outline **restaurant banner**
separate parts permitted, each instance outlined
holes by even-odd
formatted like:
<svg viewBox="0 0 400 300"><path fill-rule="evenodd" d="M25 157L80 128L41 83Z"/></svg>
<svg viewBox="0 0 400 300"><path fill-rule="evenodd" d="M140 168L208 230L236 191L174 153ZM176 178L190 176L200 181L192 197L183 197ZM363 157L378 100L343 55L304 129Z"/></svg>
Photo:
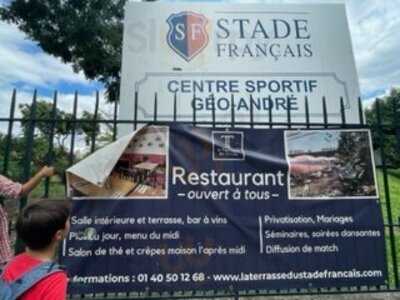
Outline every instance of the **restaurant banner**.
<svg viewBox="0 0 400 300"><path fill-rule="evenodd" d="M147 126L96 152L67 171L68 193L74 198L70 232L62 248L62 263L66 265L70 276L70 294L132 291L225 290L311 288L353 286L374 286L384 284L387 276L382 215L380 210L370 132L362 129L330 130L291 130L277 129L201 128L174 124L170 126Z"/></svg>

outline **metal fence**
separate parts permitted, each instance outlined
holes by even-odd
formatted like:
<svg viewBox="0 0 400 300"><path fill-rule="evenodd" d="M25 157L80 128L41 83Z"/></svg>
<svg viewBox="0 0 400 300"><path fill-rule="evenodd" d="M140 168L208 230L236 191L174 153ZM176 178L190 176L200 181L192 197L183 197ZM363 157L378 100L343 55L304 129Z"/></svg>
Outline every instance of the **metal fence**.
<svg viewBox="0 0 400 300"><path fill-rule="evenodd" d="M328 128L334 129L357 128L369 128L375 133L374 145L380 156L380 162L376 163L379 170L379 177L380 203L384 219L387 261L388 265L388 283L383 286L359 286L342 288L318 289L266 290L237 291L230 287L223 291L177 291L173 293L155 293L148 291L144 293L112 294L69 295L71 299L127 299L150 298L155 299L176 298L231 298L279 295L298 295L387 292L400 291L398 256L400 249L400 212L395 208L400 206L400 198L393 191L400 188L394 185L393 176L390 168L385 145L386 137L393 137L397 144L396 148L400 150L400 109L397 102L393 101L394 120L390 123L383 121L380 101L375 102L375 108L374 122L366 122L361 102L358 98L360 124L351 124L346 121L346 112L343 99L339 99L341 118L340 122L333 123L329 121L329 113L327 109L327 102L325 98L321 99L322 122L310 122L309 102L306 96L304 100L305 110L304 122L293 122L291 108L287 108L287 118L285 122L275 122L271 110L266 115L264 120L260 121L259 117L255 121L253 103L250 103L250 109L248 121L237 121L233 104L230 114L230 121L217 121L216 112L214 105L209 121L200 121L194 108L191 121L180 121L178 111L176 94L173 100L173 116L167 121L158 119L159 102L158 95L154 94L154 113L151 121L138 118L138 108L140 104L139 93L134 94L134 110L132 120L118 120L118 103L111 104L113 112L111 117L100 117L100 97L98 91L93 98L93 113L90 119L79 117L78 110L81 100L76 92L72 105L71 118L63 119L57 114L58 102L58 92L54 93L50 117L40 118L37 111L38 101L38 93L34 92L30 106L29 116L17 117L17 92L14 91L10 100L9 116L0 116L0 127L5 129L0 133L3 138L0 145L1 173L7 175L13 162L12 157L14 136L18 135L24 140L23 159L17 180L24 182L31 176L33 166L31 162L35 152L35 132L40 125L47 124L48 139L46 152L42 160L46 164L51 164L56 160L55 145L56 125L63 124L69 128L66 137L68 141L68 149L65 154L68 166L76 163L76 139L78 127L83 125L96 127L107 125L110 132L110 141L117 139L117 128L119 124L131 124L135 128L144 124L167 125L175 122L202 126L216 127L220 126L229 127L272 128L276 127L309 129ZM88 137L87 149L88 153L95 151L98 141L98 131L94 130ZM53 185L48 178L42 188L41 194L45 198L54 196ZM23 208L27 203L27 197L20 200L19 209ZM21 245L17 241L16 249L21 251ZM24 123L24 131L16 130ZM9 99L1 99L2 103Z"/></svg>

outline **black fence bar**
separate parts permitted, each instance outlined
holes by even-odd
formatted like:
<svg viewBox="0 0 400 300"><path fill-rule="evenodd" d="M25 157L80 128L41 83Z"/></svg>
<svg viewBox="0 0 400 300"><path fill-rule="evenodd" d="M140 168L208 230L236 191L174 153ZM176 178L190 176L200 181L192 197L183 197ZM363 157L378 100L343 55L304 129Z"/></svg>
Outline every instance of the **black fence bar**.
<svg viewBox="0 0 400 300"><path fill-rule="evenodd" d="M97 134L98 124L94 122L93 124L92 131L93 129L91 140L91 153L93 153L95 151L96 147L96 138ZM94 113L93 120L96 121L98 120L99 102L99 93L100 92L96 91L95 109Z"/></svg>
<svg viewBox="0 0 400 300"><path fill-rule="evenodd" d="M10 152L12 141L12 134L14 122L13 119L15 114L16 96L16 89L14 89L12 95L11 100L10 111L9 116L11 120L8 122L8 126L6 139L5 143L4 154L3 174L7 176L8 174L9 163L10 157ZM9 220L9 235L11 231L11 220ZM4 203L3 199L0 196L0 205L3 205Z"/></svg>
<svg viewBox="0 0 400 300"><path fill-rule="evenodd" d="M135 92L134 101L134 130L138 129L137 128L138 122L137 123L138 118L138 114L137 116L138 111L139 99L139 95L137 91Z"/></svg>
<svg viewBox="0 0 400 300"><path fill-rule="evenodd" d="M53 102L52 113L51 115L53 120L50 124L50 132L49 136L48 153L46 159L46 165L52 165L54 161L54 141L55 131L57 119L57 110L58 94L56 90L54 93ZM44 192L44 197L48 199L49 193L50 183L50 179L48 176L45 181Z"/></svg>
<svg viewBox="0 0 400 300"><path fill-rule="evenodd" d="M75 123L84 124L108 124L112 125L115 121L112 119L98 119L96 120L92 119L78 118L68 120L64 120L60 119L56 121L61 123L65 122L71 124ZM154 122L154 118L149 119L139 119L135 122L134 120L130 119L121 119L116 122L119 124L125 124L144 123L148 124L149 123ZM282 126L289 125L287 121L272 122L266 121L254 121L253 125L274 126ZM327 123L321 122L310 122L310 126L318 127L322 127L326 125L338 127L342 127L342 122L331 122ZM26 120L22 118L15 118L11 120L8 116L7 118L0 118L0 122L25 122ZM54 120L50 118L33 118L32 121L50 123ZM383 124L379 126L386 131L393 131L393 125L389 124ZM204 124L212 125L212 121L199 121L196 116L196 124ZM250 126L252 122L248 121L240 121L234 123L238 124ZM293 122L292 120L291 125L301 126L305 126L307 122ZM216 121L215 124L224 124L226 125L231 123L231 121ZM365 127L358 123L346 123L349 125L357 127ZM179 120L178 123L192 123L192 121ZM173 121L171 117L171 120L164 120L160 122L169 123ZM193 110L192 113L193 116Z"/></svg>
<svg viewBox="0 0 400 300"><path fill-rule="evenodd" d="M235 127L235 105L234 94L231 94L231 126L232 128Z"/></svg>
<svg viewBox="0 0 400 300"><path fill-rule="evenodd" d="M31 113L29 118L28 127L26 134L25 148L24 159L24 164L22 178L21 182L25 182L29 180L31 173L31 165L33 153L34 138L34 134L36 123L35 118L36 120L37 102L37 90L35 90L34 93L31 108ZM20 202L20 208L22 208L26 205L27 199L26 197L23 197Z"/></svg>
<svg viewBox="0 0 400 300"><path fill-rule="evenodd" d="M301 291L300 293L292 291L277 291L275 290L270 292L266 291L254 292L256 293L240 291L236 294L243 298L274 297L285 297L314 296L318 295L325 296L341 294L339 295L365 295L373 293L376 294L381 294L391 292L398 292L398 290L387 290L380 288L374 288L370 289L366 287L351 287L346 289L332 290L324 289L319 292L316 290L309 290ZM220 292L215 295L208 293L199 293L194 291L189 293L169 295L161 295L158 293L143 293L139 295L136 294L128 296L122 295L111 295L106 298L100 295L94 297L91 295L80 296L82 295L75 295L69 298L70 300L81 299L90 299L119 300L160 300L173 299L177 300L190 299L232 299L236 296L234 292Z"/></svg>
<svg viewBox="0 0 400 300"><path fill-rule="evenodd" d="M75 140L76 129L76 125L78 102L78 94L76 91L74 97L73 111L72 122L74 122L70 125L72 126L71 131L70 153L69 156L69 165L73 165L74 161Z"/></svg>
<svg viewBox="0 0 400 300"><path fill-rule="evenodd" d="M287 101L287 125L288 129L291 129L292 125L291 122L292 124L291 115L291 101Z"/></svg>
<svg viewBox="0 0 400 300"><path fill-rule="evenodd" d="M117 138L118 122L117 123L118 113L118 103L119 102L115 101L114 106L114 112L113 117L114 121L113 128L113 140L114 142Z"/></svg>
<svg viewBox="0 0 400 300"><path fill-rule="evenodd" d="M5 147L4 152L4 157L3 174L6 175L8 174L9 160L10 156L10 152L12 140L12 134L14 122L15 109L16 103L16 91L14 88L11 100L10 113L10 120L8 123L8 130Z"/></svg>
<svg viewBox="0 0 400 300"><path fill-rule="evenodd" d="M28 123L28 127L25 133L25 144L23 171L22 170L21 182L25 182L29 180L31 173L31 165L33 153L34 139L34 134L36 123L35 118L36 120L37 100L37 91L35 89L31 106L31 111ZM16 253L19 253L23 251L24 247L21 241L17 239L16 246ZM20 200L20 211L26 206L27 202L27 196L23 196Z"/></svg>
<svg viewBox="0 0 400 300"><path fill-rule="evenodd" d="M173 111L173 121L176 122L177 122L177 93L174 93Z"/></svg>
<svg viewBox="0 0 400 300"><path fill-rule="evenodd" d="M197 126L195 125L200 123L197 123L196 116L196 109L194 104L196 99L196 96L195 93L193 98L192 105L192 122L193 126ZM211 122L207 122L208 124Z"/></svg>
<svg viewBox="0 0 400 300"><path fill-rule="evenodd" d="M305 115L306 119L305 120L306 124L306 128L309 129L310 127L310 118L309 105L308 96L305 96Z"/></svg>
<svg viewBox="0 0 400 300"><path fill-rule="evenodd" d="M325 96L323 96L323 118L324 128L329 128L327 127L328 125L328 116L327 105Z"/></svg>
<svg viewBox="0 0 400 300"><path fill-rule="evenodd" d="M395 132L396 140L396 145L397 151L400 155L400 127L399 123L400 119L399 115L400 113L400 107L399 107L397 102L398 100L393 99L392 104L392 108L394 116L394 120L393 124Z"/></svg>
<svg viewBox="0 0 400 300"><path fill-rule="evenodd" d="M159 94L155 93L154 100L154 109L153 118L153 122L157 122L158 118L158 95Z"/></svg>
<svg viewBox="0 0 400 300"><path fill-rule="evenodd" d="M341 114L342 124L344 128L346 125L346 118L345 109L343 97L341 97L340 100L340 108Z"/></svg>
<svg viewBox="0 0 400 300"><path fill-rule="evenodd" d="M273 128L273 120L272 109L270 109L268 110L269 122L269 128Z"/></svg>
<svg viewBox="0 0 400 300"><path fill-rule="evenodd" d="M363 125L365 124L364 119L364 114L362 102L360 97L359 96L358 100L359 116L360 124Z"/></svg>
<svg viewBox="0 0 400 300"><path fill-rule="evenodd" d="M213 94L212 97L212 117L211 115L212 127L215 128L216 126L216 107L215 98Z"/></svg>
<svg viewBox="0 0 400 300"><path fill-rule="evenodd" d="M254 96L250 95L250 127L253 128L254 128L254 104L253 97Z"/></svg>
<svg viewBox="0 0 400 300"><path fill-rule="evenodd" d="M58 120L59 123L78 124L113 124L114 120L110 120L100 119L96 120L92 119L75 118L70 120ZM169 124L173 121L163 120L154 122L154 118L150 119L144 119L132 120L124 119L116 121L119 124ZM334 128L343 128L342 122L337 123L310 122L309 127ZM288 122L269 122L255 121L253 125L269 127L277 126L282 127L288 127ZM376 126L362 125L358 123L345 123L349 126L356 128L367 128L372 129ZM394 133L393 129L393 125L385 124L378 126L383 130L390 133ZM290 125L295 127L302 128L308 124L304 122L295 122L291 121ZM252 123L248 121L236 121L234 125L242 125L246 127L251 127ZM196 124L201 125L212 125L212 121L199 121L196 113ZM31 121L38 122L52 122L52 119L40 118L35 118ZM230 121L216 121L215 124L228 126L233 123ZM193 124L193 121L178 120L179 124ZM9 122L10 118L0 118L0 122ZM24 122L23 118L15 118L13 122Z"/></svg>

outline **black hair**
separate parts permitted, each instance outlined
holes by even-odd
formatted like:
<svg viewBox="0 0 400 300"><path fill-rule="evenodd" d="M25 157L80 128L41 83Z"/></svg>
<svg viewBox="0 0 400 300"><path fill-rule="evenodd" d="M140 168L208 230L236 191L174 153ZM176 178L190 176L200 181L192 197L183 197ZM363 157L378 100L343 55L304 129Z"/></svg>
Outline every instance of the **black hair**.
<svg viewBox="0 0 400 300"><path fill-rule="evenodd" d="M28 205L23 209L18 218L16 225L17 234L29 249L34 250L42 250L48 247L51 243L56 232L65 228L66 223L70 215L70 204L68 200L41 200Z"/></svg>

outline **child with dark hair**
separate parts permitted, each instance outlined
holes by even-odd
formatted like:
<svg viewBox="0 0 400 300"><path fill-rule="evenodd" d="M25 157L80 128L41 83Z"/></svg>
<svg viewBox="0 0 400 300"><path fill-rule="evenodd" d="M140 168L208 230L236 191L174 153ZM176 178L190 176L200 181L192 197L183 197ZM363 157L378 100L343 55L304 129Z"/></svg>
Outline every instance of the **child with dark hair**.
<svg viewBox="0 0 400 300"><path fill-rule="evenodd" d="M37 280L17 299L24 300L62 300L66 299L67 287L67 276L65 272L57 268L55 270L52 268L55 264L53 261L55 257L58 246L68 234L70 223L69 225L70 207L69 202L62 200L41 200L27 206L21 213L18 219L16 227L18 235L27 247L25 252L15 257L6 267L0 281L2 280L7 283L17 282L27 274L36 268L45 265L48 269L48 273L43 275L37 282Z"/></svg>
<svg viewBox="0 0 400 300"><path fill-rule="evenodd" d="M45 166L34 176L30 180L24 184L17 183L12 181L4 176L0 175L0 196L3 196L7 198L17 199L17 198L28 195L35 187L39 185L39 184L43 178L50 177L54 175L54 168ZM8 221L6 213L1 204L0 205L0 271L4 266L12 257L12 253L10 245L9 235L8 228Z"/></svg>

